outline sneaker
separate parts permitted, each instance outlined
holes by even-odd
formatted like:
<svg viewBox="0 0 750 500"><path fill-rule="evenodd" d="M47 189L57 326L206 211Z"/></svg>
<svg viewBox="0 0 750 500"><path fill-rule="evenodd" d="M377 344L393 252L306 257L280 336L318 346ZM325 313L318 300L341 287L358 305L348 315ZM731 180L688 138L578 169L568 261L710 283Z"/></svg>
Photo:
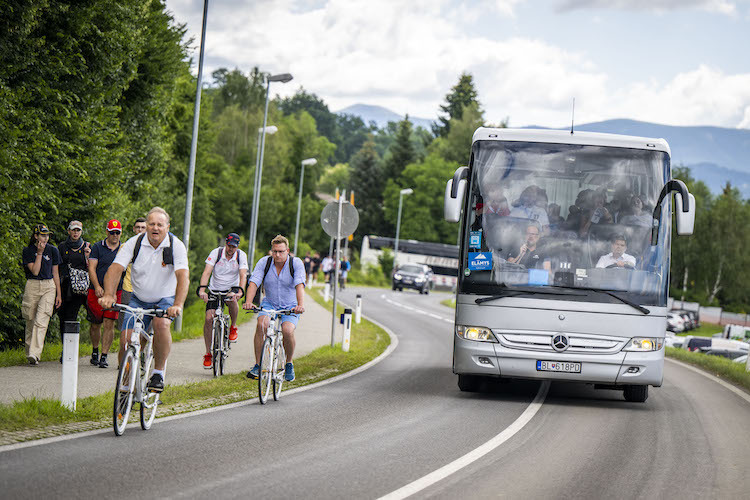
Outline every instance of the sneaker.
<svg viewBox="0 0 750 500"><path fill-rule="evenodd" d="M90 363L91 365L98 366L99 364L99 354L96 350L92 352Z"/></svg>
<svg viewBox="0 0 750 500"><path fill-rule="evenodd" d="M208 353L204 355L203 362L203 367L206 369L210 369L212 366L212 354Z"/></svg>
<svg viewBox="0 0 750 500"><path fill-rule="evenodd" d="M100 367L98 368L106 368L109 366L107 360L107 354L102 354L99 360L98 366Z"/></svg>
<svg viewBox="0 0 750 500"><path fill-rule="evenodd" d="M295 380L295 375L294 370L293 363L286 363L284 377L285 381L291 382L291 381Z"/></svg>
<svg viewBox="0 0 750 500"><path fill-rule="evenodd" d="M251 370L247 373L247 378L254 379L258 379L260 369L258 364L255 364Z"/></svg>
<svg viewBox="0 0 750 500"><path fill-rule="evenodd" d="M230 342L236 342L238 336L237 332L237 328L236 326L232 326L231 328L230 326L229 336L228 338Z"/></svg>
<svg viewBox="0 0 750 500"><path fill-rule="evenodd" d="M27 358L28 361L31 366L35 366L39 364L39 362L37 358L31 355L27 356Z"/></svg>
<svg viewBox="0 0 750 500"><path fill-rule="evenodd" d="M150 392L154 392L161 393L164 389L164 384L163 377L159 374L153 374L148 384L148 388Z"/></svg>

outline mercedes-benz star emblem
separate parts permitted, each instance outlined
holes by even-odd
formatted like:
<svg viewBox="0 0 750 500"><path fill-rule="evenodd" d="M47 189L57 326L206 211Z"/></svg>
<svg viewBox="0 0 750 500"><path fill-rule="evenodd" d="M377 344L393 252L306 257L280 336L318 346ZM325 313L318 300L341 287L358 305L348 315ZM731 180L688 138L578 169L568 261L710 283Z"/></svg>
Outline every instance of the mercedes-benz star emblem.
<svg viewBox="0 0 750 500"><path fill-rule="evenodd" d="M552 339L552 345L553 349L559 352L565 351L569 346L569 340L567 336L562 334L557 334Z"/></svg>

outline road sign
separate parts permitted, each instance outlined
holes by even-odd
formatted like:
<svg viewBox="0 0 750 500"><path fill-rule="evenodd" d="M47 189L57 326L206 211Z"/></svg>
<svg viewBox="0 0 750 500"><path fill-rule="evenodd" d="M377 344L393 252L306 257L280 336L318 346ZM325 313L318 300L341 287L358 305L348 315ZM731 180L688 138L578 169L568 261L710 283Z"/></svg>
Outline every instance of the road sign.
<svg viewBox="0 0 750 500"><path fill-rule="evenodd" d="M344 238L352 234L358 226L359 220L358 210L348 202L344 201L341 204L341 225L339 239ZM331 237L336 238L336 234L338 223L339 202L333 200L325 206L321 213L321 224L325 232Z"/></svg>

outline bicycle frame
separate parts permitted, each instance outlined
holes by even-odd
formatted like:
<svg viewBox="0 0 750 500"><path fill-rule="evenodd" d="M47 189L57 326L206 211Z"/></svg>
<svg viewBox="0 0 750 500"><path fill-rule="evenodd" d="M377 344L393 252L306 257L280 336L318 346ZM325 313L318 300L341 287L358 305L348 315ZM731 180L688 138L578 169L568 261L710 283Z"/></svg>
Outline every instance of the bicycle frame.
<svg viewBox="0 0 750 500"><path fill-rule="evenodd" d="M228 292L218 292L207 288L207 293L209 296L210 300L217 300L217 306L214 312L211 331L211 340L214 374L214 376L219 375L223 375L224 369L224 362L228 354L228 350L231 348L228 339L229 325L231 320L228 314L224 313L224 308ZM217 339L215 339L218 324L218 331L223 332L223 336L218 343L217 349Z"/></svg>
<svg viewBox="0 0 750 500"><path fill-rule="evenodd" d="M260 367L260 371L258 379L259 389L259 399L261 404L265 404L272 386L273 386L273 392L274 400L278 400L284 380L284 367L287 359L281 359L281 352L284 352L283 347L282 316L294 313L290 310L259 309L269 315L269 325L265 332L265 336L264 345L261 352ZM266 352L270 353L271 357L270 363L267 364L263 358ZM266 345L270 343L270 350L267 350Z"/></svg>

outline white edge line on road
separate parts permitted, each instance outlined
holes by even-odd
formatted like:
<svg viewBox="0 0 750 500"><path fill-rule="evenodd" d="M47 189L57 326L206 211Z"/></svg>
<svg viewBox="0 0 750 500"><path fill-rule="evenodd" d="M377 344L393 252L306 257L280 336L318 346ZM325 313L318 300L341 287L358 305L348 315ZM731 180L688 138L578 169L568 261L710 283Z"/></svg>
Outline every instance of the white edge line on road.
<svg viewBox="0 0 750 500"><path fill-rule="evenodd" d="M385 331L389 335L391 342L384 352L369 362L343 374L319 382L282 392L284 396L288 396L327 385L336 382L340 381L360 373L372 367L382 361L395 350L399 343L398 338L391 330L374 320L362 315L366 319ZM58 442L82 438L94 435L113 432L112 427L101 429L23 442L0 446L0 453L37 446L41 446ZM258 404L258 399L254 398L249 400L198 410L186 413L157 419L156 423L171 421L249 405ZM140 426L140 423L130 423L127 428Z"/></svg>
<svg viewBox="0 0 750 500"><path fill-rule="evenodd" d="M397 500L404 499L419 492L478 460L501 445L516 434L532 419L542 406L550 385L550 381L543 381L534 400L514 422L500 433L484 444L450 463L421 478L414 481L380 498L379 500Z"/></svg>
<svg viewBox="0 0 750 500"><path fill-rule="evenodd" d="M685 363L669 358L664 358L673 363L677 364L685 368L695 372L721 385L745 400L746 402L750 403L750 395L749 395L740 389L731 384L726 382L723 380L700 369Z"/></svg>

